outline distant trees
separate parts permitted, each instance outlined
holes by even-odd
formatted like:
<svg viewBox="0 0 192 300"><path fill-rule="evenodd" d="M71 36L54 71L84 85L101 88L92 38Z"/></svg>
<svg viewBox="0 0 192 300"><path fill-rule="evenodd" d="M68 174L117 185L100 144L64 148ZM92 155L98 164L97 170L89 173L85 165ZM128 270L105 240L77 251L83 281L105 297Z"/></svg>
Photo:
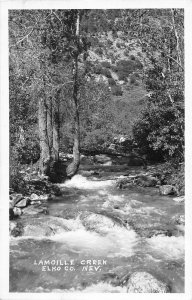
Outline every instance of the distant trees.
<svg viewBox="0 0 192 300"><path fill-rule="evenodd" d="M124 97L121 101L117 101L126 94L131 87L139 84L146 89L150 96L146 102L146 107L133 125L133 135L138 145L149 153L159 153L161 157L173 158L179 161L183 160L184 139L184 39L183 10L175 9L93 10L72 10L9 10L9 34L10 126L10 145L16 159L22 163L36 162L39 158L41 173L49 174L54 165L59 159L59 150L61 146L67 151L72 150L74 159L66 170L69 177L74 175L78 168L80 155L80 143L85 147L94 147L110 142L117 133L130 134L130 117L129 104ZM126 49L126 56L122 57L117 53L107 53L107 47L111 47L119 36L122 36L121 46L131 41L132 45L124 49L120 49L122 56ZM92 61L89 56L89 49L96 53L99 48L100 61ZM121 87L117 82L121 79L126 81L126 86ZM107 79L102 82L96 82L100 74ZM112 65L108 61L112 56L116 57ZM118 96L117 100L113 101L114 94ZM135 46L134 54L129 53ZM110 31L110 40L107 36ZM115 71L116 78L112 76ZM135 109L133 114L139 110Z"/></svg>

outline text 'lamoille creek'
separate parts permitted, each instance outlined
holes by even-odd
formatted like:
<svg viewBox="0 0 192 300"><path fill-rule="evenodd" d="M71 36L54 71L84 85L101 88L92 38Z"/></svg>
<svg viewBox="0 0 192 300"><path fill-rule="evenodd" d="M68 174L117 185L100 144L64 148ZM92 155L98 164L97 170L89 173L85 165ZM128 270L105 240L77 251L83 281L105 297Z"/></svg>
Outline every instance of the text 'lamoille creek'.
<svg viewBox="0 0 192 300"><path fill-rule="evenodd" d="M184 293L185 205L185 156L185 123L184 36L184 8L94 9L50 9L48 3L46 9L28 9L27 1L23 1L23 9L15 9L12 1L13 8L8 10L9 42L9 89L9 93L10 123L10 173L9 198L10 242L9 291L20 293L72 293L76 292L115 293Z"/></svg>
<svg viewBox="0 0 192 300"><path fill-rule="evenodd" d="M127 292L127 284L132 273L139 272L149 273L154 279L171 287L171 292L183 292L184 284L184 240L183 229L181 225L177 225L174 221L177 214L181 214L184 209L183 203L173 201L173 197L159 195L156 188L117 189L116 179L121 178L118 166L111 172L109 167L100 167L103 175L99 177L94 175L87 177L80 175L76 175L70 180L58 185L62 191L62 194L46 202L49 214L37 214L37 216L21 216L23 224L23 235L11 238L10 274L11 290L23 292L73 292L77 291L88 292ZM131 177L144 171L139 167L132 167L130 171Z"/></svg>

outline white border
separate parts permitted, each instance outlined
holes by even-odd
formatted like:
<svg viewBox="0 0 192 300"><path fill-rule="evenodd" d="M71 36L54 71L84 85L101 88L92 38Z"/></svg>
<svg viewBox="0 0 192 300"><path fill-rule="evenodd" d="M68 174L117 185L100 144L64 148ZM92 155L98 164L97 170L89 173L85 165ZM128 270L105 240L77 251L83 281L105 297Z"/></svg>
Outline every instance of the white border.
<svg viewBox="0 0 192 300"><path fill-rule="evenodd" d="M192 41L192 1L188 0L161 0L157 1L151 0L145 0L141 1L137 0L99 0L95 1L81 0L48 1L42 0L31 0L27 1L13 0L12 1L0 0L0 65L0 145L0 214L0 299L5 300L12 299L16 300L41 299L89 299L91 295L92 299L99 297L106 299L138 299L142 299L146 296L149 299L160 299L181 300L183 299L192 300L192 266L191 255L192 237L191 233L192 223L192 189L192 178L191 174L192 160L192 153L191 149L192 143L192 130L191 119L192 113L190 81L192 77L192 53L191 49ZM8 178L9 173L8 169L9 163L9 121L8 117L9 109L8 72L8 9L50 9L58 8L62 9L73 8L95 8L99 9L111 8L109 9L122 8L185 8L185 81L186 85L185 92L185 102L186 108L185 112L186 126L185 140L186 146L186 222L186 260L185 293L177 294L132 294L94 293L90 294L84 293L23 293L9 293L9 245L8 222Z"/></svg>

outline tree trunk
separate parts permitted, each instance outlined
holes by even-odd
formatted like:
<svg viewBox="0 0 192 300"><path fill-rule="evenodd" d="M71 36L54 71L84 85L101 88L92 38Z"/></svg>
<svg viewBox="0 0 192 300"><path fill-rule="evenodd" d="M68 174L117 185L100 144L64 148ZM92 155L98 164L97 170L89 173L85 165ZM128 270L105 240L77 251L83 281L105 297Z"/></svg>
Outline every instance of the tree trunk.
<svg viewBox="0 0 192 300"><path fill-rule="evenodd" d="M59 159L59 100L56 98L53 104L52 109L52 137L53 141L52 148L52 157L55 162L57 162Z"/></svg>
<svg viewBox="0 0 192 300"><path fill-rule="evenodd" d="M45 101L45 99L40 98L39 101L39 128L40 146L41 151L40 162L40 168L41 172L45 175L48 175L49 173L50 162L51 158L49 144L49 140L47 132L47 109Z"/></svg>
<svg viewBox="0 0 192 300"><path fill-rule="evenodd" d="M171 9L172 17L172 22L175 36L176 42L177 58L178 64L182 66L181 55L180 47L179 42L179 36L176 28L175 21L175 10L173 9Z"/></svg>
<svg viewBox="0 0 192 300"><path fill-rule="evenodd" d="M74 79L73 90L74 110L74 137L73 156L73 160L71 164L70 163L66 170L67 176L68 177L72 178L71 177L75 175L78 170L80 162L80 133L79 114L79 105L78 92L79 88L78 83L78 52L77 52L74 58ZM76 45L78 49L79 37L79 13L77 14L76 27Z"/></svg>
<svg viewBox="0 0 192 300"><path fill-rule="evenodd" d="M49 146L50 152L51 154L51 150L53 146L53 129L52 112L52 97L48 97L47 102L46 100L47 108L47 133Z"/></svg>

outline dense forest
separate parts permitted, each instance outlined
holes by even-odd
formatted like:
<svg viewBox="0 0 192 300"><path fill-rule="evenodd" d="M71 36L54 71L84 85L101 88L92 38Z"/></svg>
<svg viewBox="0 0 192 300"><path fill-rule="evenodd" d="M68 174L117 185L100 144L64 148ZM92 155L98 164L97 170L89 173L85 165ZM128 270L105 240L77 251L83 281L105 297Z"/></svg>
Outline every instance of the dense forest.
<svg viewBox="0 0 192 300"><path fill-rule="evenodd" d="M9 10L9 69L10 147L9 229L10 235L10 292L62 292L183 293L185 284L184 264L185 204L184 177L184 9L123 9L15 10Z"/></svg>
<svg viewBox="0 0 192 300"><path fill-rule="evenodd" d="M182 176L184 157L184 15L183 9L175 9L91 10L9 10L9 57L10 121L10 187L17 190L23 181L21 171L23 166L34 164L42 174L55 177L59 167L60 153L73 153L73 160L65 169L66 176L71 177L77 172L80 161L80 153L90 153L106 151L114 145L114 140L124 137L129 141L123 151L136 153L150 161L162 162L167 163L165 167L175 174L172 179L176 183L183 185Z"/></svg>

